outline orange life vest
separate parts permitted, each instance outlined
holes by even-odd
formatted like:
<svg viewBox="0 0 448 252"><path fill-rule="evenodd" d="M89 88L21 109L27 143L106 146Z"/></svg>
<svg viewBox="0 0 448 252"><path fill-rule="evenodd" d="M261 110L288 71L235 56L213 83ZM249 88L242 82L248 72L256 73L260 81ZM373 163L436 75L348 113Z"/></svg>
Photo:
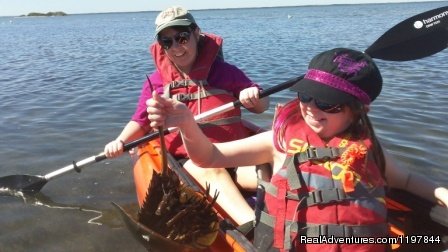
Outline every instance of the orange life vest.
<svg viewBox="0 0 448 252"><path fill-rule="evenodd" d="M385 237L388 233L386 218L384 183L380 171L374 161L372 151L372 145L370 139L354 139L348 134L331 139L328 143L323 142L318 135L308 127L300 115L297 115L287 123L283 137L286 150L280 150L286 153L287 157L283 166L272 178L270 183L260 181L260 186L264 191L264 202L258 204L256 212L257 225L255 230L255 244L260 251L380 251L385 249L384 245L361 243L359 237Z"/></svg>
<svg viewBox="0 0 448 252"><path fill-rule="evenodd" d="M220 106L237 100L231 92L221 89L213 88L213 84L207 81L211 67L215 60L223 60L217 59L217 55L221 52L222 42L222 38L211 34L202 34L200 40L198 50L198 56L188 76L184 77L173 64L165 53L163 49L158 43L154 43L151 47L151 52L154 58L156 67L161 76L164 87L164 94L185 103L190 110L195 114L199 114ZM206 136L213 142L224 142L243 138L249 136L249 131L245 128L241 122L241 111L238 107L233 110L217 115L202 122L200 125ZM175 132L166 136L168 151L176 157L181 159L188 156L183 146L179 133Z"/></svg>

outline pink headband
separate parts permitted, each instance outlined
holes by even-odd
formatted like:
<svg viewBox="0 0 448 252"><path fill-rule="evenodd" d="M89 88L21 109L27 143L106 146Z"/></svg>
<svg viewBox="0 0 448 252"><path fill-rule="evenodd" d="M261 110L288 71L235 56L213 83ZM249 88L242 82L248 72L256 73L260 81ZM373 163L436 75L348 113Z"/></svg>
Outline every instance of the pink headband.
<svg viewBox="0 0 448 252"><path fill-rule="evenodd" d="M339 90L352 95L359 99L362 103L366 104L370 104L371 100L367 93L365 92L357 86L346 80L340 77L324 71L316 69L309 69L306 74L304 78L307 79L312 80Z"/></svg>

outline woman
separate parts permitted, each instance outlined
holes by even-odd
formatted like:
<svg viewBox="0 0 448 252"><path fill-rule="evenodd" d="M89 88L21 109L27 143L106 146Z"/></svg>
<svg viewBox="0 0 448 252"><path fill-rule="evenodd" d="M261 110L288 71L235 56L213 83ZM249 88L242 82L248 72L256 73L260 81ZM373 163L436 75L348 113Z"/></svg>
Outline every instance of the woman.
<svg viewBox="0 0 448 252"><path fill-rule="evenodd" d="M304 78L293 86L292 90L298 92L298 98L277 111L272 130L248 138L226 143L213 144L199 131L186 107L175 101L156 95L147 102L147 109L152 128L161 125L179 127L189 156L196 165L203 167L237 166L264 163L271 163L273 167L273 175L269 183L260 182L260 187L264 189L265 194L256 212L255 246L261 251L385 251L387 246L383 244L330 244L312 244L305 238L314 237L387 237L385 194L385 185L408 190L418 195L448 204L448 190L442 187L438 187L428 180L396 165L391 156L384 152L374 132L367 114L371 102L380 94L382 86L382 77L376 65L370 57L362 52L342 48L338 48L321 53L314 57Z"/></svg>
<svg viewBox="0 0 448 252"><path fill-rule="evenodd" d="M189 110L196 115L224 104L234 101L238 98L249 111L259 114L268 108L270 102L267 98L259 99L259 86L254 83L238 68L225 62L222 57L222 38L215 35L202 33L191 13L179 6L175 6L162 11L157 17L155 23L157 41L151 45L150 49L157 69L144 84L137 108L131 120L116 139L105 146L104 153L109 158L122 155L124 143L134 140L146 134L149 130L149 122L147 116L145 101L152 97L151 91L153 88L159 93L185 103ZM253 212L240 193L232 178L236 176L236 182L243 185L247 175L241 174L250 172L249 169L236 169L233 176L225 169L200 169L190 161L182 145L182 141L178 133L173 133L166 136L166 143L168 151L177 158L185 162L184 166L204 188L206 183L210 184L212 194L217 190L221 193L218 201L231 216L236 216L235 221L240 224L253 220ZM206 121L203 128L204 133L212 142L220 142L234 140L249 136L249 132L243 125L241 121L241 111L237 109L214 117ZM255 166L251 173L255 176Z"/></svg>

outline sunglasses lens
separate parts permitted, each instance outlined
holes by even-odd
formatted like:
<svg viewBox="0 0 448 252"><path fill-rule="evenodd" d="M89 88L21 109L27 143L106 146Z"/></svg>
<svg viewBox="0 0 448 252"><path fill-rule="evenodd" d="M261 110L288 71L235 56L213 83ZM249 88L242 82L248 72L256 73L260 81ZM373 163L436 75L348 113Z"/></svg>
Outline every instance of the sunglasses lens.
<svg viewBox="0 0 448 252"><path fill-rule="evenodd" d="M320 110L327 113L337 113L341 112L344 106L343 104L330 104L319 101L308 95L303 93L298 93L298 97L301 102L304 103L308 103L314 100L315 106Z"/></svg>
<svg viewBox="0 0 448 252"><path fill-rule="evenodd" d="M312 97L307 95L307 94L302 93L298 93L298 97L300 101L304 103L308 103L311 102L312 98L313 99Z"/></svg>
<svg viewBox="0 0 448 252"><path fill-rule="evenodd" d="M188 44L191 33L189 32L179 32L181 33L177 33L173 38L169 37L159 37L158 40L159 44L164 48L162 49L168 50L173 44L173 40L177 42L179 45L183 45Z"/></svg>
<svg viewBox="0 0 448 252"><path fill-rule="evenodd" d="M172 38L167 37L163 37L159 39L159 44L166 50L167 50L172 46L173 42Z"/></svg>
<svg viewBox="0 0 448 252"><path fill-rule="evenodd" d="M343 105L337 104L330 104L321 102L317 100L315 100L316 107L317 107L321 110L327 113L337 113L341 111L343 107Z"/></svg>
<svg viewBox="0 0 448 252"><path fill-rule="evenodd" d="M183 45L188 43L190 36L190 32L183 32L176 34L175 39L178 44Z"/></svg>

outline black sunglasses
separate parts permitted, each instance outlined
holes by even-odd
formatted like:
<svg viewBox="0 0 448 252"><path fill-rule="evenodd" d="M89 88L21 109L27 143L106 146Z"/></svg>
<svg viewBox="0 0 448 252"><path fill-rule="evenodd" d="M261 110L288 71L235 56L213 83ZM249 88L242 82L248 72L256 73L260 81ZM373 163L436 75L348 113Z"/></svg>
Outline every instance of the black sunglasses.
<svg viewBox="0 0 448 252"><path fill-rule="evenodd" d="M190 39L191 32L187 31L183 31L185 32L180 32L173 36L174 37L159 36L157 40L158 40L158 42L162 47L163 49L168 50L173 44L173 40L177 42L176 43L180 45L184 45L188 43Z"/></svg>
<svg viewBox="0 0 448 252"><path fill-rule="evenodd" d="M298 93L298 99L303 103L308 103L314 100L315 106L320 110L327 113L338 113L342 111L345 105L343 104L330 104L322 102L306 94L302 93Z"/></svg>

